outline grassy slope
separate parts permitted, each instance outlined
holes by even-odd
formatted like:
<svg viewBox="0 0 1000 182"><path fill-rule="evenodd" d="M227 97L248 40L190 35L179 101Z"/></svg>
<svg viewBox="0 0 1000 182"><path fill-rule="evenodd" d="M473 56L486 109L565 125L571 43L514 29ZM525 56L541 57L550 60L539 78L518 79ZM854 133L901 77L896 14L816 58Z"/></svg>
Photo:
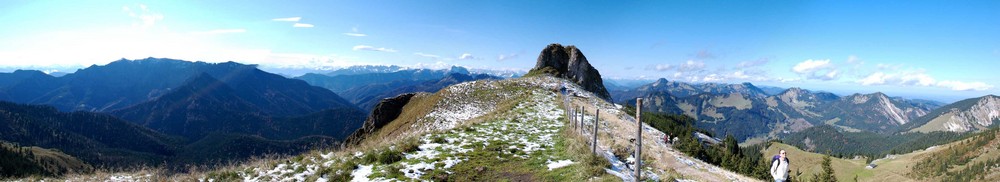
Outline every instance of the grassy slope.
<svg viewBox="0 0 1000 182"><path fill-rule="evenodd" d="M779 150L784 149L786 152L791 164L790 169L792 172L790 176L794 176L796 171L801 172L800 179L810 179L814 173L815 174L822 170L821 166L823 155L804 151L792 146L780 143L772 143L772 145L763 152L766 159L770 159L773 155L777 154ZM855 174L861 179L875 175L871 171L864 168L865 164L863 159L857 160L850 160L835 158L831 158L831 162L832 166L835 171L835 175L839 181L853 181Z"/></svg>
<svg viewBox="0 0 1000 182"><path fill-rule="evenodd" d="M954 113L946 113L946 114L936 117L935 117L925 124L918 127L914 129L910 130L910 132L924 132L924 133L936 131L948 131L948 129L944 127L946 123L949 122L950 118L954 116Z"/></svg>

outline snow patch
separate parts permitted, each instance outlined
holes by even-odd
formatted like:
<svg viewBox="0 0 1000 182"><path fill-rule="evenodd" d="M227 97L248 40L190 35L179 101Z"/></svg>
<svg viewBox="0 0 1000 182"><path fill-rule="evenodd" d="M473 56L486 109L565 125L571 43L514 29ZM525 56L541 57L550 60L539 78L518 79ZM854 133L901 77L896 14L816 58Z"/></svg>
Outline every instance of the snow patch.
<svg viewBox="0 0 1000 182"><path fill-rule="evenodd" d="M548 169L548 170L552 171L551 170L567 166L576 163L569 160L554 161L549 160L547 165Z"/></svg>
<svg viewBox="0 0 1000 182"><path fill-rule="evenodd" d="M371 165L361 165L351 173L352 178L351 182L365 182L372 181L367 177L372 174L373 174L373 166Z"/></svg>

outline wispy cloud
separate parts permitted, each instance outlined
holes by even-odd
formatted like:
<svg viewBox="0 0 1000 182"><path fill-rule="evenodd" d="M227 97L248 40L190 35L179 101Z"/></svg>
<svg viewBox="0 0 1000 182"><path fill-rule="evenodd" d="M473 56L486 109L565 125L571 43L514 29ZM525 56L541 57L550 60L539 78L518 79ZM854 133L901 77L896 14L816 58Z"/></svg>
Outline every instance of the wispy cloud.
<svg viewBox="0 0 1000 182"><path fill-rule="evenodd" d="M122 6L122 11L128 14L128 16L138 19L142 24L135 23L132 25L137 27L148 28L153 26L159 21L163 20L164 16L160 13L151 11L145 4L138 4L139 11L134 11L132 7L126 6Z"/></svg>
<svg viewBox="0 0 1000 182"><path fill-rule="evenodd" d="M192 32L191 34L199 35L203 35L222 34L239 33L243 33L247 31L244 29L216 29L218 30L213 30L197 32Z"/></svg>
<svg viewBox="0 0 1000 182"><path fill-rule="evenodd" d="M359 33L357 27L353 27L351 32L345 33L343 33L344 35L358 37L362 37L367 36L367 34Z"/></svg>
<svg viewBox="0 0 1000 182"><path fill-rule="evenodd" d="M736 66L740 68L753 67L761 66L766 64L770 61L769 60L768 58L762 58L752 61L745 61L741 62Z"/></svg>
<svg viewBox="0 0 1000 182"><path fill-rule="evenodd" d="M716 55L713 53L703 49L704 50L701 50L694 55L696 59L703 60L708 59L712 59L716 58Z"/></svg>
<svg viewBox="0 0 1000 182"><path fill-rule="evenodd" d="M497 61L502 61L511 59L519 57L519 54L512 53L510 54L502 54L498 55Z"/></svg>
<svg viewBox="0 0 1000 182"><path fill-rule="evenodd" d="M461 54L458 58L458 59L463 60L469 60L478 59L480 58L476 57L469 53L465 53Z"/></svg>
<svg viewBox="0 0 1000 182"><path fill-rule="evenodd" d="M272 19L272 21L276 21L293 22L297 22L301 20L301 17L288 17L286 18L276 18Z"/></svg>
<svg viewBox="0 0 1000 182"><path fill-rule="evenodd" d="M825 60L814 60L810 59L799 63L792 67L793 72L810 79L828 81L838 79L841 74L839 70L831 63L829 59Z"/></svg>
<svg viewBox="0 0 1000 182"><path fill-rule="evenodd" d="M939 87L956 91L984 91L992 88L995 86L982 82L968 82L947 80L943 81L939 81L927 74L922 70L918 70L914 71L904 71L889 73L878 71L855 81L856 83L867 86L872 85L886 85L909 86Z"/></svg>
<svg viewBox="0 0 1000 182"><path fill-rule="evenodd" d="M311 28L315 26L312 24L300 23L296 23L292 25L294 26L292 27L301 28Z"/></svg>
<svg viewBox="0 0 1000 182"><path fill-rule="evenodd" d="M941 81L936 84L936 86L946 88L957 91L983 91L991 89L995 86L991 85L981 82L971 82L949 81Z"/></svg>
<svg viewBox="0 0 1000 182"><path fill-rule="evenodd" d="M658 64L654 65L651 65L647 66L646 70L651 70L663 72L673 70L675 67L673 65L667 64Z"/></svg>
<svg viewBox="0 0 1000 182"><path fill-rule="evenodd" d="M376 47L365 45L357 45L352 48L352 50L357 51L361 50L368 51L391 52L397 52L397 50L381 47L376 48Z"/></svg>
<svg viewBox="0 0 1000 182"><path fill-rule="evenodd" d="M417 52L413 54L419 56L423 57L436 59L440 58L440 56L432 54L428 54L420 52Z"/></svg>
<svg viewBox="0 0 1000 182"><path fill-rule="evenodd" d="M704 62L700 61L689 60L684 63L679 65L677 68L678 71L685 72L696 72L704 70L706 66Z"/></svg>

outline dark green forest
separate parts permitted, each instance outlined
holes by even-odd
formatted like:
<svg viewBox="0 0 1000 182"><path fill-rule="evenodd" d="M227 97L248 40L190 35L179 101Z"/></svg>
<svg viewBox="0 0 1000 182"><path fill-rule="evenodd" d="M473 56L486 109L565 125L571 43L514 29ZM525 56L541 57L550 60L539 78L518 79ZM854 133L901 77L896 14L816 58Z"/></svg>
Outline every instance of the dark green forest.
<svg viewBox="0 0 1000 182"><path fill-rule="evenodd" d="M1000 160L996 159L991 159L976 163L971 163L973 159L989 152L997 152L996 143L995 141L999 130L995 128L977 134L962 142L944 149L941 153L917 162L913 165L913 170L910 175L918 179L925 179L930 177L943 176L943 181L964 181L981 180L984 175L989 173L1000 165ZM957 167L959 170L949 171ZM965 166L965 168L960 168L960 166Z"/></svg>
<svg viewBox="0 0 1000 182"><path fill-rule="evenodd" d="M3 142L0 145L0 169L0 179L11 178L17 178L35 175L38 176L47 176L52 174L47 172L42 165L35 162L34 155L30 148Z"/></svg>

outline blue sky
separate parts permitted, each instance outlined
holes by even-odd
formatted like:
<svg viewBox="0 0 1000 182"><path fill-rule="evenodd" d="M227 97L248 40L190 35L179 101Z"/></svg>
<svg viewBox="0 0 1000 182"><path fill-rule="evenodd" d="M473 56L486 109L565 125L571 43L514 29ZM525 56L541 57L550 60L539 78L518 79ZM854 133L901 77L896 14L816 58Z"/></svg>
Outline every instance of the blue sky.
<svg viewBox="0 0 1000 182"><path fill-rule="evenodd" d="M16 0L0 2L0 68L67 69L94 64L104 64L122 58L162 57L211 62L232 61L259 65L267 70L280 71L325 70L359 64L389 64L416 67L439 68L452 65L492 69L526 70L532 67L539 51L550 42L578 46L605 77L631 79L663 78L691 82L751 82L758 84L832 91L839 94L882 91L891 95L947 101L999 93L1000 78L993 74L1000 62L1000 2L994 1L753 1L749 2L711 1L347 1L113 1L89 2Z"/></svg>

